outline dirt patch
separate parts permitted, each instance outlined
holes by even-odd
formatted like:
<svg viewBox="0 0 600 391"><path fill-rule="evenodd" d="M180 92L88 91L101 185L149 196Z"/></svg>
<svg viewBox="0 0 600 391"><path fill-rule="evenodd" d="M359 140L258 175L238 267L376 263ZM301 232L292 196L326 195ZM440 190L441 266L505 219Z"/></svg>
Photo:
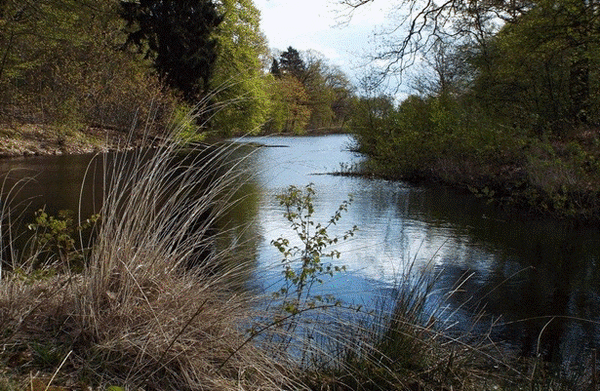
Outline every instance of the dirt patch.
<svg viewBox="0 0 600 391"><path fill-rule="evenodd" d="M85 153L102 152L129 147L134 147L140 144L140 137L134 137L131 141L128 133L123 131L90 127L84 129L67 131L49 126L27 124L16 126L0 125L0 158L23 156L38 155L83 154Z"/></svg>

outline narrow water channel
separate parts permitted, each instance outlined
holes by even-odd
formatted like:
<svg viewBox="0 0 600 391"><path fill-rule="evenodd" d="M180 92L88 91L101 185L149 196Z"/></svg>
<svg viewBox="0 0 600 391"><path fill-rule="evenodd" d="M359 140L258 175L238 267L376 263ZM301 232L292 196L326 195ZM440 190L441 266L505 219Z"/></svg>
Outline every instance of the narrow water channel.
<svg viewBox="0 0 600 391"><path fill-rule="evenodd" d="M253 280L255 286L266 291L277 289L281 283L280 254L270 243L281 236L293 238L292 232L275 197L290 185L303 186L312 183L315 190L315 222L326 222L342 202L352 193L354 201L330 235L344 232L356 224L359 229L355 236L337 247L342 256L334 264L347 267L347 271L326 282L322 289L343 300L370 305L393 292L401 276L409 270L437 276L436 285L430 299L430 306L437 306L449 291L461 287L445 301L447 318L439 320L458 329L466 326L474 314L486 314L479 327L486 331L490 321L495 322L492 337L508 344L525 356L539 354L565 368L573 368L590 361L593 349L600 348L600 229L535 218L497 208L480 199L442 187L416 187L399 182L329 175L344 166L359 163L362 158L350 151L351 137L340 135L317 137L269 137L240 139L239 154L251 153L243 163L249 174L246 184L238 195L244 199L229 215L230 221L252 228L244 233L252 248L248 253L256 267ZM92 156L65 156L0 160L0 178L33 177L19 192L18 202L29 203L33 209L46 203L50 211L79 208L80 194L83 194L82 216L88 215L97 208L101 191L90 174L82 192L82 181Z"/></svg>

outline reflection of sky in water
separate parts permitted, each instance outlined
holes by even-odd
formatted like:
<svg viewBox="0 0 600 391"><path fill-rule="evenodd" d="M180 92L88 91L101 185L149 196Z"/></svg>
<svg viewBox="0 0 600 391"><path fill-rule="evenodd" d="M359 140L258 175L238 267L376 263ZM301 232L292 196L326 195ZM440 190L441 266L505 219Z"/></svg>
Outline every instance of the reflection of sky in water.
<svg viewBox="0 0 600 391"><path fill-rule="evenodd" d="M447 225L434 226L409 216L411 195L420 190L408 187L402 183L325 175L340 169L340 163L351 164L359 161L359 157L346 149L351 144L345 135L311 138L290 138L282 137L250 139L272 147L263 148L252 158L257 167L257 181L264 192L257 220L260 222L263 239L259 249L259 264L268 269L277 268L280 257L278 251L269 243L283 234L289 239L295 239L287 221L283 217L283 208L278 205L275 195L280 194L290 185L303 186L313 182L316 193L314 202L316 212L314 218L316 222L326 223L342 201L352 194L355 200L337 225L332 227L328 232L330 236L339 235L357 225L359 229L355 236L335 246L342 254L340 260L335 260L335 265L346 265L353 280L364 279L392 284L411 266L417 270L422 270L455 256L458 250L468 247L468 237L457 237Z"/></svg>
<svg viewBox="0 0 600 391"><path fill-rule="evenodd" d="M446 326L458 323L467 330L473 314L483 311L499 324L494 335L508 339L525 354L535 352L540 331L551 315L578 316L598 320L600 272L585 259L597 259L600 251L600 232L596 229L578 231L556 223L523 219L466 195L451 192L446 189L431 190L390 181L323 175L340 169L340 163L349 165L361 161L359 157L348 150L349 140L345 135L307 138L268 137L245 140L272 146L259 149L251 160L256 166L256 180L262 194L257 218L262 238L258 246L259 278L267 289L278 289L282 283L280 253L269 243L280 236L292 239L292 232L275 197L291 185L302 186L313 182L316 193L314 221L326 223L342 201L352 194L354 201L339 223L329 231L330 236L339 235L357 224L359 230L353 238L336 246L342 257L333 264L347 266L348 272L339 274L320 288L344 300L369 304L390 293L406 272L410 271L416 275L426 272L439 276L429 300L430 311L441 310ZM561 319L546 327L541 349L548 358L567 365L581 358L598 342L597 325L587 322L571 322ZM485 322L477 327L485 333L488 327ZM446 294L460 287L452 296ZM522 321L536 317L536 321Z"/></svg>

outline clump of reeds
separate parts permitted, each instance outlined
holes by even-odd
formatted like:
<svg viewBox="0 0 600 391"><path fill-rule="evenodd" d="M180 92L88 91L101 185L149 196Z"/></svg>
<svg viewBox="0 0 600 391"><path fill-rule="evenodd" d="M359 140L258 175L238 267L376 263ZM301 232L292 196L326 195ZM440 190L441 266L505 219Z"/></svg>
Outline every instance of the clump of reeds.
<svg viewBox="0 0 600 391"><path fill-rule="evenodd" d="M451 314L446 314L442 305L428 303L436 278L424 273L416 277L409 272L398 281L397 294L392 298L383 298L379 308L369 311L348 307L343 315L329 325L324 339L326 348L312 353L311 368L306 374L305 382L321 389L338 390L496 390L513 383L519 374L500 347L494 344L486 335L475 337L465 332L458 336L449 330Z"/></svg>
<svg viewBox="0 0 600 391"><path fill-rule="evenodd" d="M253 389L279 389L293 383L291 373L281 361L276 362L253 344L243 344L247 337L243 325L248 325L257 313L251 296L237 288L245 267L227 262L231 255L228 250L215 247L214 226L233 201L232 196L247 174L241 169L240 160L232 160L232 146L198 147L183 154L178 153L178 144L168 139L157 148L140 149L111 158L105 156L105 194L95 240L85 259L83 272L75 273L66 268L61 273L45 275L41 278L23 278L19 275L7 273L0 282L0 366L21 374L34 373L34 377L52 376L53 383L73 387L91 387L103 389L109 386L148 390Z"/></svg>

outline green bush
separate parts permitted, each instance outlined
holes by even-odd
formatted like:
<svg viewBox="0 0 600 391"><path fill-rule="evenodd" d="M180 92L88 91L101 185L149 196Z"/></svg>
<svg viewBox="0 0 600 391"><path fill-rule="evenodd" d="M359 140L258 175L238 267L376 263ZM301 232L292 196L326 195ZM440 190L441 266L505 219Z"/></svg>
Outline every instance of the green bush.
<svg viewBox="0 0 600 391"><path fill-rule="evenodd" d="M325 258L335 259L340 257L340 252L336 250L329 250L328 247L353 236L357 229L357 225L340 236L330 237L328 230L340 220L343 212L347 211L352 199L342 202L337 210L326 224L316 223L313 218L314 212L313 198L315 194L312 183L303 189L291 185L286 192L277 196L280 205L285 207L284 216L300 241L301 245L292 245L288 238L280 237L270 243L277 248L283 256L282 262L284 278L287 284L276 293L277 297L284 296L283 307L287 313L294 314L307 307L313 307L327 300L320 296L311 296L311 289L315 283L322 283L323 276L330 276L345 269L345 267L335 266L323 262ZM288 299L291 294L294 299Z"/></svg>
<svg viewBox="0 0 600 391"><path fill-rule="evenodd" d="M56 263L55 258L62 264L73 270L81 270L83 265L80 263L83 259L81 238L84 237L79 235L82 231L88 231L99 221L100 215L94 215L84 221L80 224L75 221L74 216L74 212L69 210L63 210L59 211L56 217L49 215L42 208L35 213L34 221L28 225L28 229L34 232L33 238L34 244L32 251L36 256L37 260L37 264Z"/></svg>

